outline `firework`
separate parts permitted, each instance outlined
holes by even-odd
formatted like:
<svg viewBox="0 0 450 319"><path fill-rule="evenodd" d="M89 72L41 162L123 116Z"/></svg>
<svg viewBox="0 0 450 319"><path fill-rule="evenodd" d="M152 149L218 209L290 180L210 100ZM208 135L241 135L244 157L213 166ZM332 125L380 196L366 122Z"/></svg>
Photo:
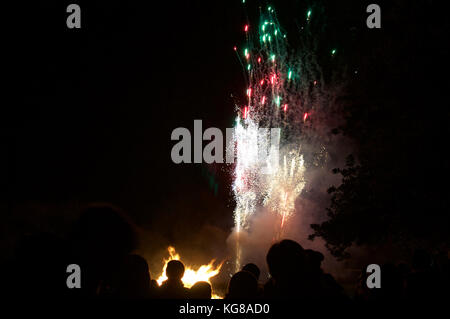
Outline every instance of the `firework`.
<svg viewBox="0 0 450 319"><path fill-rule="evenodd" d="M270 6L261 11L259 27L252 28L250 23L245 24L243 28L246 40L245 46L241 49L235 46L234 50L244 70L247 82L244 106L236 105L239 115L236 120L234 142L237 151L234 169L234 179L232 188L236 204L234 212L235 230L237 234L236 247L236 270L240 269L241 250L239 243L240 233L250 229L250 217L257 211L258 207L263 207L280 216L280 234L286 222L295 212L295 201L305 186L304 172L305 168L303 156L300 151L302 128L310 118L312 106L309 100L311 90L319 90L318 80L313 79L308 67L307 54L293 55L287 54L290 52L286 34L278 22L274 8ZM279 128L282 134L278 136L278 143L267 139L262 128ZM312 11L308 10L305 23L309 23L312 18Z"/></svg>
<svg viewBox="0 0 450 319"><path fill-rule="evenodd" d="M274 173L269 176L270 180L266 184L268 188L264 200L263 204L272 211L280 215L281 220L279 236L281 236L284 225L288 218L294 214L295 210L295 199L299 196L305 185L304 173L305 169L303 157L300 153L300 151L290 151L289 153L283 156L283 163Z"/></svg>

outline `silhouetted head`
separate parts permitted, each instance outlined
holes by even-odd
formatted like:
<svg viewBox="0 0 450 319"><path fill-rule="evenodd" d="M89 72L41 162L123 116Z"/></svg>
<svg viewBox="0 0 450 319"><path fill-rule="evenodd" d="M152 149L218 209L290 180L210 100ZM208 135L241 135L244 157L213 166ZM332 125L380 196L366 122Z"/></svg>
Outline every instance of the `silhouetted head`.
<svg viewBox="0 0 450 319"><path fill-rule="evenodd" d="M134 254L133 254L126 257L124 265L124 271L128 272L129 280L136 284L139 283L149 286L150 282L150 274L148 264L144 257Z"/></svg>
<svg viewBox="0 0 450 319"><path fill-rule="evenodd" d="M227 299L245 299L254 298L257 296L257 292L258 286L257 281L254 275L246 271L241 271L235 274L234 274L229 283L228 290Z"/></svg>
<svg viewBox="0 0 450 319"><path fill-rule="evenodd" d="M190 289L190 297L194 299L211 299L212 294L212 290L211 286L208 282L204 281L202 281L195 283Z"/></svg>
<svg viewBox="0 0 450 319"><path fill-rule="evenodd" d="M169 280L173 280L177 281L181 280L184 274L185 270L185 268L182 262L178 260L171 260L167 265L166 272L166 276L167 276Z"/></svg>
<svg viewBox="0 0 450 319"><path fill-rule="evenodd" d="M148 265L146 260L142 257L138 255L130 255L125 258L119 274L119 292L123 297L134 298L144 298L148 295L150 287L150 275Z"/></svg>
<svg viewBox="0 0 450 319"><path fill-rule="evenodd" d="M79 220L75 235L81 247L82 252L88 251L92 257L102 257L123 256L130 253L137 245L137 238L135 230L132 224L122 212L121 210L110 205L104 204L95 204L89 206L83 213Z"/></svg>
<svg viewBox="0 0 450 319"><path fill-rule="evenodd" d="M243 271L247 271L254 275L257 280L259 279L260 274L260 270L257 265L256 265L252 263L247 263L242 269Z"/></svg>
<svg viewBox="0 0 450 319"><path fill-rule="evenodd" d="M308 262L309 267L311 271L319 271L321 268L321 264L324 259L324 258L323 254L317 251L310 249L305 250L305 251Z"/></svg>
<svg viewBox="0 0 450 319"><path fill-rule="evenodd" d="M273 245L269 250L266 257L267 262L270 274L276 281L284 278L288 280L297 277L302 274L305 268L305 253L301 245L294 241L290 240L282 240L282 241Z"/></svg>

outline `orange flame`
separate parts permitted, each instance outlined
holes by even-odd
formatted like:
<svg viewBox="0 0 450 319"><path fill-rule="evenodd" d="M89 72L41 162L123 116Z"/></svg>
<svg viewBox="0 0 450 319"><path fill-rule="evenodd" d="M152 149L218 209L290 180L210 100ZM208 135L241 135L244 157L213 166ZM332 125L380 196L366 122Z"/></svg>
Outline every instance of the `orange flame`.
<svg viewBox="0 0 450 319"><path fill-rule="evenodd" d="M182 281L186 288L190 288L197 282L201 281L205 281L211 284L210 279L218 275L221 269L223 262L216 266L214 264L216 259L214 259L209 262L209 264L200 266L197 270L195 270L189 266L185 265L185 272ZM166 271L167 265L169 261L174 260L180 260L180 255L176 251L174 247L170 246L168 248L169 255L170 255L168 259L164 259L164 266L161 274L157 280L158 285L161 285L163 281L167 280ZM213 299L217 299L221 297L213 293L213 294Z"/></svg>

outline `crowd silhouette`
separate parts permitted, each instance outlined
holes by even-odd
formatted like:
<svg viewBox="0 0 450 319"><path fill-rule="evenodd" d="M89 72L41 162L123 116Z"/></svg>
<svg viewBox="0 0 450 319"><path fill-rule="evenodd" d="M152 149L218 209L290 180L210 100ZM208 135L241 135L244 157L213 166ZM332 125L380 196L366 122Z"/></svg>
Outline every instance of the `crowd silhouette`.
<svg viewBox="0 0 450 319"><path fill-rule="evenodd" d="M137 246L137 238L135 229L121 210L108 205L94 205L85 210L76 224L72 233L65 240L50 234L41 234L24 237L17 246L14 259L2 265L4 277L3 286L12 297L54 297L144 299L210 299L212 295L212 286L207 282L198 282L189 289L184 286L181 279L184 275L185 267L181 261L173 260L167 264L166 273L167 279L159 286L155 280L151 278L147 261L142 257L133 253ZM439 261L423 250L416 250L411 267L406 264L386 264L382 266L382 289L369 289L366 284L367 274L364 268L354 294L349 295L331 275L324 272L320 266L325 257L319 252L309 249L303 249L301 245L294 241L286 239L272 245L267 253L266 260L270 278L264 283L260 283L260 269L253 263L246 264L241 270L233 275L229 281L225 299L286 299L315 298L348 301L388 300L434 298L445 295L448 281L448 258L442 257ZM68 289L66 283L66 266L75 263L83 270L81 289Z"/></svg>

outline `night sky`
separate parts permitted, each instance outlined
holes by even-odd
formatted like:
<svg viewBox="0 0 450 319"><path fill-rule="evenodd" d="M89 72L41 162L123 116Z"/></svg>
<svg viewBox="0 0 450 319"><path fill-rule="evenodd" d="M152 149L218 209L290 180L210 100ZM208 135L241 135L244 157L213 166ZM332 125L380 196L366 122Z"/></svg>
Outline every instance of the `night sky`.
<svg viewBox="0 0 450 319"><path fill-rule="evenodd" d="M246 19L240 1L153 1L131 3L127 1L77 1L82 11L82 28L70 30L66 27L66 6L71 2L54 0L16 4L4 11L8 27L3 51L7 53L7 78L0 119L1 207L4 220L15 222L3 225L9 234L39 229L59 216L71 213L87 202L109 202L121 207L143 228L157 230L166 243L183 240L183 229L190 228L195 234L205 223L221 230L220 240L224 240L232 226L233 201L230 192L231 179L225 165L173 164L169 153L174 143L170 139L171 130L184 126L193 131L193 119L203 119L203 127L231 127L235 116L234 103L245 96L243 71L236 58L233 46L243 42L242 27ZM345 55L356 63L361 60L359 52L384 50L380 36L389 31L368 31L365 25L365 8L371 2L357 1L340 2L327 5L325 13L331 22L343 29L353 26L356 33L337 36L341 29L328 33L331 43L340 39L342 47L348 45ZM285 1L274 6L280 11L279 19L289 32L296 28L295 20L302 16L309 2ZM393 23L395 32L422 22L402 19L402 13L390 8L387 2L379 2L386 11L386 26ZM371 49L369 40L362 42L360 47L355 46L358 40L372 36L377 46ZM249 7L256 17L258 4L255 0ZM21 216L36 216L28 225ZM378 70L360 70L377 75Z"/></svg>
<svg viewBox="0 0 450 319"><path fill-rule="evenodd" d="M169 157L172 144L170 132L177 127L193 128L193 119L202 119L205 126L229 127L233 119L233 101L230 95L242 86L242 73L232 50L240 27L239 4L191 2L158 4L137 5L119 1L105 1L94 4L81 2L83 24L81 30L68 30L65 25L65 4L55 1L45 4L27 6L27 11L17 8L12 49L14 71L12 81L14 99L2 111L2 147L6 152L8 200L12 206L29 201L44 203L71 201L106 201L116 203L144 223L158 214L156 208L174 195L189 198L195 189L209 190L209 182L202 177L202 165L174 165Z"/></svg>

